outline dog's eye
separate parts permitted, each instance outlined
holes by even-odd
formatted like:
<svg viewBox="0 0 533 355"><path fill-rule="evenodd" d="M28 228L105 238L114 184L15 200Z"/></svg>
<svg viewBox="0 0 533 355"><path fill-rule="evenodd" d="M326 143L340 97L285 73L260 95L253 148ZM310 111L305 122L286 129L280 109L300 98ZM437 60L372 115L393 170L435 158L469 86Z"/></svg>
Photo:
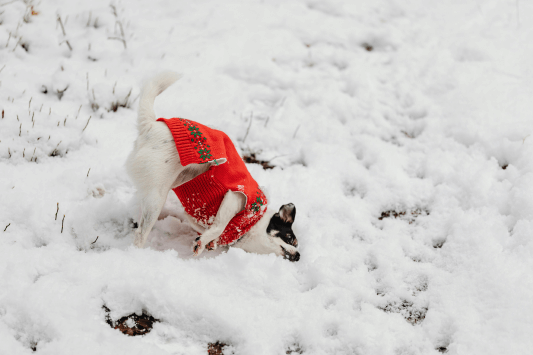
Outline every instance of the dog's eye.
<svg viewBox="0 0 533 355"><path fill-rule="evenodd" d="M287 235L283 237L279 237L287 244L292 245L296 247L297 247L298 243L296 238L294 236L290 235Z"/></svg>

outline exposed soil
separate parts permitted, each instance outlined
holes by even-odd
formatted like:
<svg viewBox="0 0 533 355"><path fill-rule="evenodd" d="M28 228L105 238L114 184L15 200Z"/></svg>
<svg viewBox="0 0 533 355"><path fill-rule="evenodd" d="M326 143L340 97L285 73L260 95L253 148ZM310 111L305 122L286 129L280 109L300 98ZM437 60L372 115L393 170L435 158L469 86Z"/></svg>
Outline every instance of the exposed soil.
<svg viewBox="0 0 533 355"><path fill-rule="evenodd" d="M226 345L227 344L223 343L217 341L216 343L209 343L208 346L208 355L224 355L223 350L223 349Z"/></svg>
<svg viewBox="0 0 533 355"><path fill-rule="evenodd" d="M143 313L140 317L135 314L133 314L121 318L117 321L113 322L109 315L110 309L103 305L102 307L106 313L106 323L110 325L112 328L120 330L123 333L129 336L145 335L151 331L155 322L160 322L160 320L155 318L143 311ZM132 320L134 324L132 327L128 326L127 323L128 320Z"/></svg>
<svg viewBox="0 0 533 355"><path fill-rule="evenodd" d="M392 303L388 304L384 307L378 307L382 310L387 313L400 313L410 324L415 325L421 323L425 318L428 308L424 307L419 309L413 306L411 302L405 300L400 303Z"/></svg>
<svg viewBox="0 0 533 355"><path fill-rule="evenodd" d="M258 160L255 153L251 153L247 155L242 156L245 163L249 163L262 165L263 169L265 169L265 170L274 168L274 166L270 164L270 161Z"/></svg>
<svg viewBox="0 0 533 355"><path fill-rule="evenodd" d="M398 218L407 220L409 224L413 223L417 217L430 215L430 212L428 210L424 210L419 208L416 209L411 211L397 211L393 210L383 211L378 219L382 220L385 218Z"/></svg>

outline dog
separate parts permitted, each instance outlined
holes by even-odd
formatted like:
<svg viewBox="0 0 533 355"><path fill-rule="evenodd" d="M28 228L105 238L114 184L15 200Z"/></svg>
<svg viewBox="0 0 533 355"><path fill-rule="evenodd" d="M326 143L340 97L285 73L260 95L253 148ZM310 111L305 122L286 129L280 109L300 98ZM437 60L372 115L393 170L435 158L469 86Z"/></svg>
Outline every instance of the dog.
<svg viewBox="0 0 533 355"><path fill-rule="evenodd" d="M153 109L155 98L182 76L174 72L163 72L145 84L141 94L138 113L138 136L126 163L127 171L136 189L135 199L140 210L135 233L134 245L143 249L149 233L157 220L170 190L174 191L184 206L187 218L191 226L199 235L193 243L193 252L196 257L206 249L214 249L219 245L229 245L257 254L275 254L291 261L298 261L300 257L297 239L292 228L297 208L291 203L284 205L276 212L268 208L268 200L247 169L228 136L222 132L189 120L178 118L157 120Z"/></svg>

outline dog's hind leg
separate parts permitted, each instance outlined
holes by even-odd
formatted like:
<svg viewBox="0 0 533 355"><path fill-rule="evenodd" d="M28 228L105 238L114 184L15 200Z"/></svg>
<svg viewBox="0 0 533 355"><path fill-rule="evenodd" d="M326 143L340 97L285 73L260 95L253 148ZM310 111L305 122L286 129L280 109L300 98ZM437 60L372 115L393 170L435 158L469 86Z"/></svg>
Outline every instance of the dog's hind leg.
<svg viewBox="0 0 533 355"><path fill-rule="evenodd" d="M172 135L164 123L154 122L148 134L138 139L136 148L128 158L127 167L128 172L136 188L136 198L140 211L134 244L138 247L143 247L150 231L157 220L173 183L183 169L181 165Z"/></svg>
<svg viewBox="0 0 533 355"><path fill-rule="evenodd" d="M138 227L135 233L135 238L134 242L135 246L142 248L146 242L149 233L157 220L161 210L166 200L167 194L163 194L156 188L150 191L144 191L140 197L139 195L140 202L140 217L138 223Z"/></svg>

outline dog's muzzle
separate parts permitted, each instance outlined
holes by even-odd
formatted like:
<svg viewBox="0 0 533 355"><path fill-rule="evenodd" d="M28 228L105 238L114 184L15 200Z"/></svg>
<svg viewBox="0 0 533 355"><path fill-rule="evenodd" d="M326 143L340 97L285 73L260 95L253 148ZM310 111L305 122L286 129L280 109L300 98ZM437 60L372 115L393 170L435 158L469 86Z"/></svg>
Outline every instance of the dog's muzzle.
<svg viewBox="0 0 533 355"><path fill-rule="evenodd" d="M288 261L294 262L299 261L300 257L300 253L298 252L291 254L286 251L285 250L284 258L290 260Z"/></svg>

